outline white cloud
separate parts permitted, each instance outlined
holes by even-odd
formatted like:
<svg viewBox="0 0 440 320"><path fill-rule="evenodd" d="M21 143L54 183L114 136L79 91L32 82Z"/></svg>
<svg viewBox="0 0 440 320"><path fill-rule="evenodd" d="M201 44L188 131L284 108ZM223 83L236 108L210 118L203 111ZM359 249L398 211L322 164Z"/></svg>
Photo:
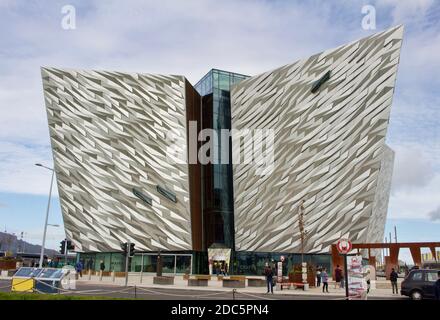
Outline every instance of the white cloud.
<svg viewBox="0 0 440 320"><path fill-rule="evenodd" d="M405 146L393 146L395 153L394 171L393 172L392 189L393 193L404 191L413 192L417 189L427 186L434 177L434 172L431 161L427 155L420 146L413 145Z"/></svg>
<svg viewBox="0 0 440 320"><path fill-rule="evenodd" d="M410 218L419 219L429 219L430 217L429 213L437 209L439 204L438 196L440 193L440 173L433 173L433 177L425 185L414 188L403 188L393 191L390 197L389 209L387 218L394 219L406 219Z"/></svg>
<svg viewBox="0 0 440 320"><path fill-rule="evenodd" d="M392 12L391 15L393 19L393 24L398 24L404 22L409 23L407 22L415 23L423 20L436 1L432 0L378 0L377 3L380 6L387 6L392 8Z"/></svg>

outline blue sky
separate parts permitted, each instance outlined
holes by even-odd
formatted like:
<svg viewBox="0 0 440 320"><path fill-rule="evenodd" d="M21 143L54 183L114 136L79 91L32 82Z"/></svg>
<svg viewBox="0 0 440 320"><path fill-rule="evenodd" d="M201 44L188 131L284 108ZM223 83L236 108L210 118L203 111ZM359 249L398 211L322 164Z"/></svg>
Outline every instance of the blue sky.
<svg viewBox="0 0 440 320"><path fill-rule="evenodd" d="M406 26L387 141L396 152L396 157L386 233L397 225L400 241L438 241L440 233L440 98L438 91L440 84L440 3L434 0L328 1L159 1L60 1L0 0L0 167L0 228L15 233L25 232L25 239L36 243L40 242L50 180L50 172L34 165L37 161L52 166L52 160L39 66L49 66L88 69L106 69L119 71L186 75L194 85L211 67L252 75L257 74L363 37L401 23ZM361 27L362 7L368 3L376 8L376 30L365 30ZM63 15L60 8L71 3L76 9L76 30L64 30L61 26ZM62 228L49 228L48 245L55 249L64 236ZM52 203L50 223L62 223L59 201L56 196Z"/></svg>

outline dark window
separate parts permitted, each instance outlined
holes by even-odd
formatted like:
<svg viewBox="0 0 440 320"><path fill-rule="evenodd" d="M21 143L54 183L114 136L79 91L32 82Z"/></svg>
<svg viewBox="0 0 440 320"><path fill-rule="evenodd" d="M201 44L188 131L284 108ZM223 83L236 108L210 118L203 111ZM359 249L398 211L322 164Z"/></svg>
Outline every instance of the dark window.
<svg viewBox="0 0 440 320"><path fill-rule="evenodd" d="M426 272L426 281L431 282L436 282L438 280L438 276L437 272Z"/></svg>
<svg viewBox="0 0 440 320"><path fill-rule="evenodd" d="M320 79L313 84L311 91L313 93L317 92L321 86L323 84L330 79L330 71L327 71Z"/></svg>
<svg viewBox="0 0 440 320"><path fill-rule="evenodd" d="M157 186L157 191L162 195L168 199L174 202L177 202L177 199L175 194L159 186Z"/></svg>
<svg viewBox="0 0 440 320"><path fill-rule="evenodd" d="M412 275L411 279L414 281L421 281L422 279L422 273L420 272L414 272Z"/></svg>
<svg viewBox="0 0 440 320"><path fill-rule="evenodd" d="M150 205L152 205L152 199L135 188L132 189L134 195L146 203Z"/></svg>

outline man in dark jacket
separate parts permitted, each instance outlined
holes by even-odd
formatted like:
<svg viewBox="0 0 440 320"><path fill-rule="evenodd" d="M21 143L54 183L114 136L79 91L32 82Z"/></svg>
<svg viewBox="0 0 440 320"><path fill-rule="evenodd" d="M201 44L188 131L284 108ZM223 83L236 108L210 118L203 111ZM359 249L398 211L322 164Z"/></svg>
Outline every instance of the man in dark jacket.
<svg viewBox="0 0 440 320"><path fill-rule="evenodd" d="M390 274L390 279L392 287L393 294L398 294L398 288L397 283L398 275L394 268L392 268L392 270Z"/></svg>
<svg viewBox="0 0 440 320"><path fill-rule="evenodd" d="M342 270L338 264L335 270L335 288L336 290L337 286L341 288L342 288L341 284L343 273L342 275Z"/></svg>
<svg viewBox="0 0 440 320"><path fill-rule="evenodd" d="M438 277L437 281L436 281L434 286L436 287L434 287L435 293L435 298L436 300L440 300L440 271L438 271Z"/></svg>
<svg viewBox="0 0 440 320"><path fill-rule="evenodd" d="M264 269L264 274L266 278L267 286L267 293L271 292L273 295L273 274L274 276L273 269L268 265L270 264L266 264L265 271Z"/></svg>

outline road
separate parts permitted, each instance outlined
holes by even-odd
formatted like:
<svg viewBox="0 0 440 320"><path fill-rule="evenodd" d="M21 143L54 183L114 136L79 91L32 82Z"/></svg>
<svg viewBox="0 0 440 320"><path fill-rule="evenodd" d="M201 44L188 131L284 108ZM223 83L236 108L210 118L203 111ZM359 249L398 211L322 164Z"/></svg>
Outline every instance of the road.
<svg viewBox="0 0 440 320"><path fill-rule="evenodd" d="M152 300L231 300L234 298L238 300L343 300L344 297L330 294L326 295L287 295L276 294L272 295L263 293L243 293L238 289L236 293L220 291L191 290L179 289L163 289L139 287L128 287L113 285L102 285L82 283L77 283L77 288L68 295L78 295L97 296L117 298L124 298ZM5 292L10 292L11 280L0 280L0 291ZM386 298L369 296L369 300L399 300L408 298L398 296Z"/></svg>

